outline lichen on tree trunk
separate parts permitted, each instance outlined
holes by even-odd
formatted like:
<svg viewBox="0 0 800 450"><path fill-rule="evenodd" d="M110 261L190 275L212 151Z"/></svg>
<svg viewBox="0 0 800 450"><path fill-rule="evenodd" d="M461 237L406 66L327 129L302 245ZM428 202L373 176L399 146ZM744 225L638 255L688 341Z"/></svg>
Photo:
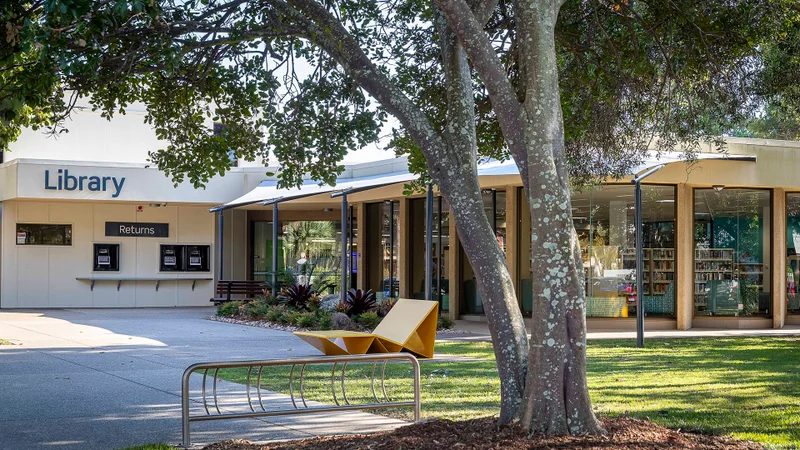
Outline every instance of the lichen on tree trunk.
<svg viewBox="0 0 800 450"><path fill-rule="evenodd" d="M585 298L581 256L571 212L570 184L564 147L564 133L555 49L555 27L561 0L543 1L528 0L531 6L519 15L520 40L525 51L523 63L527 89L523 105L529 174L523 183L531 210L531 257L533 309L528 374L522 411L522 423L531 433L560 434L594 434L604 432L592 410L586 380L586 351Z"/></svg>

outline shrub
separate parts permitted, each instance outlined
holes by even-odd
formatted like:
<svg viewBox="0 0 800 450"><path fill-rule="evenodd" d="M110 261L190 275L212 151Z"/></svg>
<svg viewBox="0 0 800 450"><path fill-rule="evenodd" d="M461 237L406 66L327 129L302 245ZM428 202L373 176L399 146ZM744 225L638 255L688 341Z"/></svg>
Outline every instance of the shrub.
<svg viewBox="0 0 800 450"><path fill-rule="evenodd" d="M362 314L356 317L356 321L361 325L366 328L370 330L374 330L382 320L382 316L381 318L376 311L370 311Z"/></svg>
<svg viewBox="0 0 800 450"><path fill-rule="evenodd" d="M316 327L318 324L318 318L316 312L311 311L307 312L304 312L297 315L294 324L299 327L308 328Z"/></svg>
<svg viewBox="0 0 800 450"><path fill-rule="evenodd" d="M219 306L216 314L217 316L232 317L238 315L240 311L240 307L244 304L240 301L233 301L231 302L226 302Z"/></svg>
<svg viewBox="0 0 800 450"><path fill-rule="evenodd" d="M285 310L285 308L278 306L272 306L265 312L264 319L271 322L277 322Z"/></svg>
<svg viewBox="0 0 800 450"><path fill-rule="evenodd" d="M345 300L346 314L350 317L358 316L366 312L377 309L376 296L372 290L350 289Z"/></svg>
<svg viewBox="0 0 800 450"><path fill-rule="evenodd" d="M262 303L271 306L279 305L280 303L280 299L274 296L270 295L266 294L268 295L256 295L255 300L258 303Z"/></svg>
<svg viewBox="0 0 800 450"><path fill-rule="evenodd" d="M267 312L271 307L269 304L262 300L257 300L252 302L247 303L240 307L242 314L247 317L253 319L263 319Z"/></svg>
<svg viewBox="0 0 800 450"><path fill-rule="evenodd" d="M299 314L297 311L288 308L284 308L281 315L278 318L278 322L291 325L295 323Z"/></svg>
<svg viewBox="0 0 800 450"><path fill-rule="evenodd" d="M319 310L321 306L322 299L318 296L320 295L314 295L308 300L307 305L309 310L314 311Z"/></svg>
<svg viewBox="0 0 800 450"><path fill-rule="evenodd" d="M309 310L310 308L309 301L316 295L316 291L308 284L292 284L281 292L279 297L282 304L290 308L293 308L297 310Z"/></svg>
<svg viewBox="0 0 800 450"><path fill-rule="evenodd" d="M437 329L451 329L453 326L453 321L449 316L441 315L440 314L438 321Z"/></svg>
<svg viewBox="0 0 800 450"><path fill-rule="evenodd" d="M385 317L397 302L397 299L390 298L381 303L378 307L377 312L381 317Z"/></svg>
<svg viewBox="0 0 800 450"><path fill-rule="evenodd" d="M327 311L321 310L317 310L318 320L318 325L320 329L325 330L329 330L333 328L333 320L332 318L333 314Z"/></svg>

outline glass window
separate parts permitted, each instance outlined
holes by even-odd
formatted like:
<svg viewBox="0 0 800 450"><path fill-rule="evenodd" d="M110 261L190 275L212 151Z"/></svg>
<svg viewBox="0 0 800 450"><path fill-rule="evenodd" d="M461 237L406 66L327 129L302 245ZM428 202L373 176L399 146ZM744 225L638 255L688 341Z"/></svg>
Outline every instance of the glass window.
<svg viewBox="0 0 800 450"><path fill-rule="evenodd" d="M734 316L767 315L771 310L769 264L771 252L770 243L770 219L771 190L736 189L696 189L694 199L695 278L694 283L695 315L730 315Z"/></svg>
<svg viewBox="0 0 800 450"><path fill-rule="evenodd" d="M313 281L307 277L326 275L329 280L339 286L340 267L341 225L339 221L288 221L279 223L278 246L278 273L290 268L299 274L299 282ZM253 279L267 281L271 279L272 270L272 222L258 221L253 223Z"/></svg>
<svg viewBox="0 0 800 450"><path fill-rule="evenodd" d="M398 277L400 260L399 251L399 226L400 204L398 201L387 201L382 204L382 222L381 245L383 256L383 277L381 289L377 296L384 298L395 298L399 297L399 279Z"/></svg>
<svg viewBox="0 0 800 450"><path fill-rule="evenodd" d="M788 314L800 314L800 293L797 286L800 281L800 193L789 193L786 200L787 214L787 256L786 270L787 310Z"/></svg>
<svg viewBox="0 0 800 450"><path fill-rule="evenodd" d="M482 189L482 196L484 207L484 211L495 234L499 244L505 254L506 248L506 195L505 191L498 191L494 189Z"/></svg>
<svg viewBox="0 0 800 450"><path fill-rule="evenodd" d="M636 294L635 289L636 265L634 185L603 185L572 194L572 210L574 223L581 247L587 300L586 311L587 317L634 317L636 312ZM647 316L675 316L675 186L642 185L643 253L643 307Z"/></svg>
<svg viewBox="0 0 800 450"><path fill-rule="evenodd" d="M482 189L481 192L485 214L496 237L498 244L505 254L506 249L506 195L505 191L498 191L494 189ZM462 282L461 301L461 310L468 314L483 314L484 310L483 303L477 288L477 283L474 272L462 247L459 256L461 263Z"/></svg>
<svg viewBox="0 0 800 450"><path fill-rule="evenodd" d="M434 262L433 266L435 283L434 290L437 299L440 303L443 311L449 311L449 254L450 250L449 239L450 213L449 208L446 202L441 196L435 199L433 246L434 244Z"/></svg>
<svg viewBox="0 0 800 450"><path fill-rule="evenodd" d="M17 245L41 245L68 246L72 245L72 225L66 224L16 224L16 241Z"/></svg>

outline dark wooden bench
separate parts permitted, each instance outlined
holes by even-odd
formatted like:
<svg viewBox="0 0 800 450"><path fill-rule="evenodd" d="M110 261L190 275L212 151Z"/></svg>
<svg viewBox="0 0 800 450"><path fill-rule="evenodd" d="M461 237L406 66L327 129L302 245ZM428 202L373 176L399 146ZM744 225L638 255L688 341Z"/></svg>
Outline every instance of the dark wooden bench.
<svg viewBox="0 0 800 450"><path fill-rule="evenodd" d="M241 301L245 302L254 301L256 294L262 294L265 288L262 281L252 280L221 280L217 282L215 297L209 300L216 306L232 301Z"/></svg>

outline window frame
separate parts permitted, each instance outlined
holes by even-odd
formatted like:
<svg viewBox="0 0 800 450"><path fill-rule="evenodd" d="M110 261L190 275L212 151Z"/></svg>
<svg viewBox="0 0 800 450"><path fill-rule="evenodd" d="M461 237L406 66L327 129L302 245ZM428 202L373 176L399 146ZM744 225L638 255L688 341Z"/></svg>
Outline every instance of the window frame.
<svg viewBox="0 0 800 450"><path fill-rule="evenodd" d="M15 222L15 246L22 247L26 247L30 246L37 247L53 247L57 248L70 247L74 247L74 223L66 223L62 222L54 223L30 222ZM16 238L16 233L20 233L19 226L24 225L29 226L33 225L56 226L62 226L69 227L70 235L69 244L51 244L53 243L41 244L31 243L19 244Z"/></svg>

